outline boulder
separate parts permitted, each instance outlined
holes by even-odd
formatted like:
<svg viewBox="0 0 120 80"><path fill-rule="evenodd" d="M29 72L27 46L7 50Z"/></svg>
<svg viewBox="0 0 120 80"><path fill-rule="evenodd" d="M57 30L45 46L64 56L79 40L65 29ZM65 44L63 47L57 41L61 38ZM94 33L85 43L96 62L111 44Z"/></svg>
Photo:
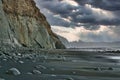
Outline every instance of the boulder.
<svg viewBox="0 0 120 80"><path fill-rule="evenodd" d="M12 68L10 69L6 72L6 73L10 75L15 75L16 76L21 74L21 72L16 68Z"/></svg>
<svg viewBox="0 0 120 80"><path fill-rule="evenodd" d="M40 74L42 73L38 70L33 70L32 73L35 74Z"/></svg>

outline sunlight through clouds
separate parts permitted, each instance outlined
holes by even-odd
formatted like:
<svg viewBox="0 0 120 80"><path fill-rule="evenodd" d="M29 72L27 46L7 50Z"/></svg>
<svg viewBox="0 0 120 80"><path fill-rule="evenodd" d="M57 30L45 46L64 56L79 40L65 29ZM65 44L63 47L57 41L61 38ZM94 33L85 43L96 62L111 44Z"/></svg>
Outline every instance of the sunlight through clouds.
<svg viewBox="0 0 120 80"><path fill-rule="evenodd" d="M97 20L111 19L113 19L117 17L110 11L105 10L98 8L92 7L92 5L86 4L85 3L85 7L92 11L93 16L95 16L95 18L99 18Z"/></svg>
<svg viewBox="0 0 120 80"><path fill-rule="evenodd" d="M117 1L111 0L35 0L37 4L37 5L43 14L45 14L46 17L48 21L52 27L52 29L55 33L64 37L69 41L78 41L80 40L84 42L113 42L120 41L120 17L119 19L120 13L120 0L115 0Z"/></svg>
<svg viewBox="0 0 120 80"><path fill-rule="evenodd" d="M79 41L80 40L86 42L105 42L109 41L110 42L115 41L115 40L117 37L115 32L112 32L114 31L110 28L106 26L102 25L99 26L101 27L97 30L88 30L83 27L68 28L60 26L52 26L52 30L57 34L65 38L70 42L75 41Z"/></svg>
<svg viewBox="0 0 120 80"><path fill-rule="evenodd" d="M77 6L75 7L79 6L79 4L73 0L62 0L61 3L66 3L73 6Z"/></svg>

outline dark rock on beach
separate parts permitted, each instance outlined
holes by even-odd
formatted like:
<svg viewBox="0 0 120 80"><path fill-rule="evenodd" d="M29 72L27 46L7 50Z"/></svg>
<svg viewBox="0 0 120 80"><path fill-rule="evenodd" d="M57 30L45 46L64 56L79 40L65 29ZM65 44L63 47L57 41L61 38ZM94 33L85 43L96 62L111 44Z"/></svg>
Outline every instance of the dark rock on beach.
<svg viewBox="0 0 120 80"><path fill-rule="evenodd" d="M13 68L9 69L7 72L6 70L6 74L13 75L15 75L16 76L21 74L21 72L16 68Z"/></svg>
<svg viewBox="0 0 120 80"><path fill-rule="evenodd" d="M33 70L32 73L35 74L40 74L42 73L38 70Z"/></svg>

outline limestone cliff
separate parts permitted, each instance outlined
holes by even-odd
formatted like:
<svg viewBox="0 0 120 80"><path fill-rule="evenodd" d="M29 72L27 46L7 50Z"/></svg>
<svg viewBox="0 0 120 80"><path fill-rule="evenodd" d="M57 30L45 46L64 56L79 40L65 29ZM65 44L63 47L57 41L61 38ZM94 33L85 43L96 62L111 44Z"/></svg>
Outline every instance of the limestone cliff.
<svg viewBox="0 0 120 80"><path fill-rule="evenodd" d="M1 44L9 44L13 46L17 46L32 47L37 47L49 49L52 48L65 48L64 46L56 35L51 30L51 28L49 24L46 20L45 16L41 13L40 12L38 8L36 6L35 2L32 0L0 0L0 38Z"/></svg>

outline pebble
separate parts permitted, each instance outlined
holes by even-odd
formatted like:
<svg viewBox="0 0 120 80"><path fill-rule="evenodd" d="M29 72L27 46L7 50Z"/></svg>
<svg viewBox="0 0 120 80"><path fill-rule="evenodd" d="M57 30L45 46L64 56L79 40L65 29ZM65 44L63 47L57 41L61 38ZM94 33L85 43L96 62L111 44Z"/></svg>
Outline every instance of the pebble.
<svg viewBox="0 0 120 80"><path fill-rule="evenodd" d="M21 56L21 53L16 54L19 56Z"/></svg>
<svg viewBox="0 0 120 80"><path fill-rule="evenodd" d="M33 70L32 73L35 74L40 74L42 73L38 70Z"/></svg>
<svg viewBox="0 0 120 80"><path fill-rule="evenodd" d="M71 72L74 74L76 74L76 72Z"/></svg>
<svg viewBox="0 0 120 80"><path fill-rule="evenodd" d="M59 56L58 54L57 58L61 58L60 54Z"/></svg>
<svg viewBox="0 0 120 80"><path fill-rule="evenodd" d="M65 80L75 80L72 78L68 78Z"/></svg>
<svg viewBox="0 0 120 80"><path fill-rule="evenodd" d="M94 70L98 71L102 71L101 70L98 66L98 68L94 68Z"/></svg>
<svg viewBox="0 0 120 80"><path fill-rule="evenodd" d="M21 61L17 61L21 64L25 63L22 61Z"/></svg>
<svg viewBox="0 0 120 80"><path fill-rule="evenodd" d="M45 69L46 69L46 67L42 65L38 65L34 67L38 69L40 68Z"/></svg>
<svg viewBox="0 0 120 80"><path fill-rule="evenodd" d="M34 59L33 58L29 56L27 57L25 58L29 60L30 60Z"/></svg>
<svg viewBox="0 0 120 80"><path fill-rule="evenodd" d="M108 70L113 70L113 68L111 67L109 67Z"/></svg>
<svg viewBox="0 0 120 80"><path fill-rule="evenodd" d="M31 72L27 72L28 75L32 75L32 73Z"/></svg>
<svg viewBox="0 0 120 80"><path fill-rule="evenodd" d="M76 63L78 61L76 60L72 60L72 62Z"/></svg>
<svg viewBox="0 0 120 80"><path fill-rule="evenodd" d="M16 76L21 74L21 72L16 68L12 68L10 69L5 73L9 74L14 75Z"/></svg>
<svg viewBox="0 0 120 80"><path fill-rule="evenodd" d="M7 61L8 60L4 58L3 61Z"/></svg>
<svg viewBox="0 0 120 80"><path fill-rule="evenodd" d="M53 74L50 76L55 77L58 75Z"/></svg>

